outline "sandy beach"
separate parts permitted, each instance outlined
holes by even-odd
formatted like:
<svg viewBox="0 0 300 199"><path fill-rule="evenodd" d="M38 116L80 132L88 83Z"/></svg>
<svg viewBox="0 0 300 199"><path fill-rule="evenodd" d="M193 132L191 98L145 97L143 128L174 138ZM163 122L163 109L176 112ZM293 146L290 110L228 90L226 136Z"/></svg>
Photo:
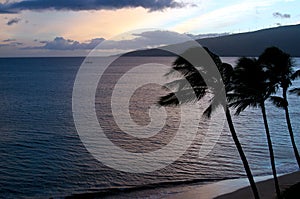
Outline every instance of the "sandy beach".
<svg viewBox="0 0 300 199"><path fill-rule="evenodd" d="M273 179L269 179L257 183L258 188L260 196L263 199L275 199L276 197ZM279 179L280 187L281 191L283 191L292 186L300 182L300 171L296 172L280 176ZM216 199L237 199L235 198L251 199L253 198L251 190L252 189L248 186L246 187L238 190L228 194L223 195L219 197L216 197Z"/></svg>
<svg viewBox="0 0 300 199"><path fill-rule="evenodd" d="M177 199L185 198L194 199L213 199L211 198L218 199L235 199L239 198L246 199L253 199L251 188L249 187L249 183L247 178L240 179L236 179L226 180L202 186L196 187L187 191L184 191L180 193L173 195L168 198ZM262 199L272 199L276 197L272 175L265 176L255 177L255 181L257 182L259 193ZM279 181L282 192L291 186L300 182L300 171L299 171L279 176Z"/></svg>

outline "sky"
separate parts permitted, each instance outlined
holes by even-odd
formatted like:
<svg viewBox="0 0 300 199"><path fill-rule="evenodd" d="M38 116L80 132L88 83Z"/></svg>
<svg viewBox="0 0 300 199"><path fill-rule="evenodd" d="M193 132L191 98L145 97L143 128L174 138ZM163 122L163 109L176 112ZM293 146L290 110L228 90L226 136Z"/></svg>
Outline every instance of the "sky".
<svg viewBox="0 0 300 199"><path fill-rule="evenodd" d="M84 56L103 41L109 41L109 46L114 49L121 48L128 44L128 40L133 40L135 47L142 42L146 43L148 47L163 45L178 39L187 34L195 38L200 38L209 34L214 35L244 32L285 25L300 24L300 0L228 0L224 1L218 0L0 0L0 57L47 56ZM130 31L140 30L131 38L118 36ZM155 42L149 40L155 38Z"/></svg>

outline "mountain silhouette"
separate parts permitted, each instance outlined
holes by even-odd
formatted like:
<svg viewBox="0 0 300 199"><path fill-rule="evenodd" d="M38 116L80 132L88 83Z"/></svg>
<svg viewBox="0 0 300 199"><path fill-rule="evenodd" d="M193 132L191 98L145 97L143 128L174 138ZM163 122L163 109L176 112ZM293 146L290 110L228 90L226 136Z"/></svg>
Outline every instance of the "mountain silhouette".
<svg viewBox="0 0 300 199"><path fill-rule="evenodd" d="M206 46L212 51L221 56L257 56L263 52L266 48L271 46L275 46L292 55L293 56L300 56L300 25L294 25L290 26L285 26L279 27L260 30L252 32L243 33L213 38L209 38L197 40L202 46Z"/></svg>
<svg viewBox="0 0 300 199"><path fill-rule="evenodd" d="M275 46L295 57L300 57L300 24L298 25L284 26L266 29L258 30L258 31L242 33L216 37L212 38L207 38L196 40L198 42L209 49L213 52L221 56L251 56L255 57L260 55L267 47ZM174 56L174 54L158 49L148 49L146 50L141 50L128 53L124 56Z"/></svg>

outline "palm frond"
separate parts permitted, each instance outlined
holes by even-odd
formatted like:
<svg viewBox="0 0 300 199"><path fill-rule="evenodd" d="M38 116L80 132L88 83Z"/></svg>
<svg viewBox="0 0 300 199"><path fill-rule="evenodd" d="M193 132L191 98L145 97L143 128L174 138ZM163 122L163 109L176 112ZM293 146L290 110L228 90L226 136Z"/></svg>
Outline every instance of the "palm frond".
<svg viewBox="0 0 300 199"><path fill-rule="evenodd" d="M213 97L210 101L210 104L207 109L203 112L203 116L207 118L210 118L213 112L221 105L218 101L218 98L217 97Z"/></svg>
<svg viewBox="0 0 300 199"><path fill-rule="evenodd" d="M208 108L204 111L203 116L207 117L205 118L210 118L213 111L212 104L210 104Z"/></svg>
<svg viewBox="0 0 300 199"><path fill-rule="evenodd" d="M202 84L199 82L188 81L187 79L178 79L167 83L162 87L168 89L170 88L175 90L179 90L186 89L191 87L196 88L200 88L205 89L208 87L204 84Z"/></svg>
<svg viewBox="0 0 300 199"><path fill-rule="evenodd" d="M226 86L230 81L230 77L233 72L233 68L230 64L222 63L221 59L216 55L204 47L205 51L197 49L190 49L185 52L174 61L172 69L164 76L176 76L181 79L174 80L164 85L165 88L172 88L173 92L170 93L162 97L158 100L158 104L162 106L176 106L185 103L193 103L200 100L202 98L207 94L212 93L213 97L210 102L209 106L203 114L207 117L210 117L212 113L218 106L226 103L226 99L222 95L226 90L230 90ZM190 63L182 57L190 57L192 56L200 58L200 63L195 63L194 62L195 66ZM207 52L220 72L221 76L213 69L212 62L207 57ZM225 90L224 90L223 83L225 83ZM205 79L202 77L206 77Z"/></svg>
<svg viewBox="0 0 300 199"><path fill-rule="evenodd" d="M163 106L177 106L179 103L179 101L175 94L176 93L170 93L166 95L159 98L158 103L158 105Z"/></svg>
<svg viewBox="0 0 300 199"><path fill-rule="evenodd" d="M264 101L272 94L276 91L277 87L272 84L271 83L268 78L268 72L266 68L258 62L258 60L254 58L249 58L242 57L238 61L233 73L232 78L232 86L227 94L227 99L229 102L230 107L236 108L236 115L238 115L248 107L258 107L262 101Z"/></svg>
<svg viewBox="0 0 300 199"><path fill-rule="evenodd" d="M289 91L291 94L295 94L299 96L300 96L300 88L296 88L292 89Z"/></svg>
<svg viewBox="0 0 300 199"><path fill-rule="evenodd" d="M181 56L180 56L173 62L173 66L189 67L193 67L193 65L184 58ZM186 54L188 53L184 53L183 56Z"/></svg>
<svg viewBox="0 0 300 199"><path fill-rule="evenodd" d="M225 84L229 82L232 76L234 70L233 69L232 65L231 65L227 63L222 63L221 67L219 67L219 70L222 77L223 81Z"/></svg>
<svg viewBox="0 0 300 199"><path fill-rule="evenodd" d="M292 74L291 79L294 80L300 78L300 70L298 70Z"/></svg>
<svg viewBox="0 0 300 199"><path fill-rule="evenodd" d="M270 96L270 98L269 98L272 103L277 107L279 108L283 108L287 106L288 106L288 102L284 99L282 97L276 96Z"/></svg>
<svg viewBox="0 0 300 199"><path fill-rule="evenodd" d="M167 73L166 72L165 76L173 76L177 77L186 76L194 73L198 71L193 67L191 66L173 66L171 70Z"/></svg>
<svg viewBox="0 0 300 199"><path fill-rule="evenodd" d="M207 92L206 89L198 88L191 88L189 89L179 90L175 92L172 92L164 96L160 97L158 101L158 105L163 106L176 106L181 104L190 103L194 103L196 102L205 96L206 92Z"/></svg>
<svg viewBox="0 0 300 199"><path fill-rule="evenodd" d="M234 108L236 112L235 111L235 115L238 115L248 107L258 107L258 105L259 105L257 101L250 98L246 99L237 100L229 104L229 107L233 107Z"/></svg>

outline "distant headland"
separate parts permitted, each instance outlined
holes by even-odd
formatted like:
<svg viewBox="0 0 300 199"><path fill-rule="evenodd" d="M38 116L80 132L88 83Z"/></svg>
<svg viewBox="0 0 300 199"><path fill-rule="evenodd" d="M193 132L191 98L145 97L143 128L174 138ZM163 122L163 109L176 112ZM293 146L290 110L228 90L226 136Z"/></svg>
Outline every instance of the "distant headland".
<svg viewBox="0 0 300 199"><path fill-rule="evenodd" d="M196 40L198 42L203 46L207 47L213 52L221 56L251 56L255 57L262 53L266 48L271 46L275 46L295 57L300 57L300 24L296 25L284 26L243 33L222 36L210 38L207 38ZM127 54L127 56L173 56L172 54L158 49L149 49L147 50L135 51Z"/></svg>

